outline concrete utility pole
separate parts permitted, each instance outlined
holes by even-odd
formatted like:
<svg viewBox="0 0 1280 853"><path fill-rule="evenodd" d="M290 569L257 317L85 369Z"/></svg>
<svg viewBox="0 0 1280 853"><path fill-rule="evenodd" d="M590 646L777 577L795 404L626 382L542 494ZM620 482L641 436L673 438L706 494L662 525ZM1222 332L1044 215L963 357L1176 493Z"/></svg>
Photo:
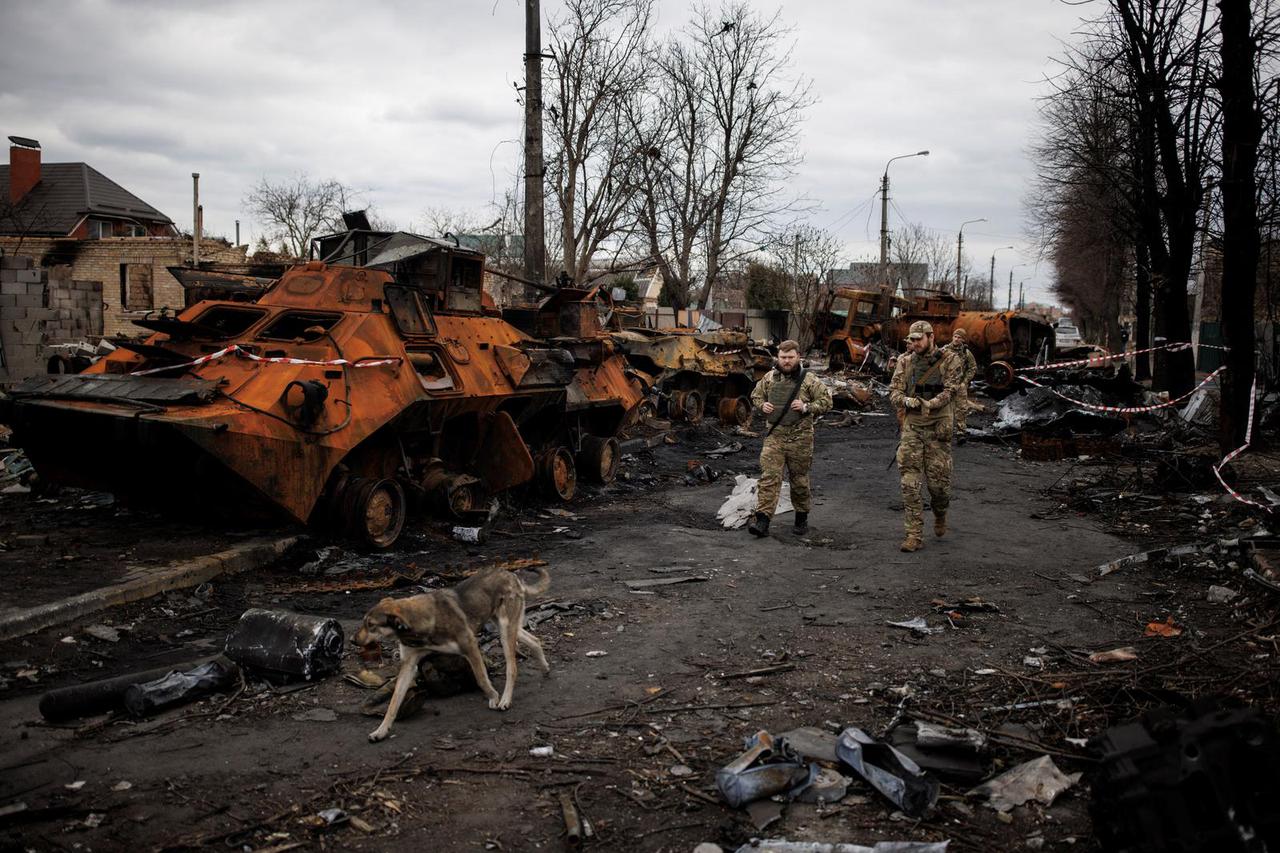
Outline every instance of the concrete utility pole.
<svg viewBox="0 0 1280 853"><path fill-rule="evenodd" d="M192 173L193 183L193 218L192 241L192 262L193 268L198 268L200 261L199 255L200 247L200 230L199 173Z"/></svg>
<svg viewBox="0 0 1280 853"><path fill-rule="evenodd" d="M989 279L989 284L988 301L990 310L994 311L994 279L995 257L996 252L1015 248L1012 246L1001 247L993 251L991 258L991 269Z"/></svg>
<svg viewBox="0 0 1280 853"><path fill-rule="evenodd" d="M889 176L889 166L893 161L917 156L929 156L929 150L923 150L912 154L900 155L890 158L886 163L881 183L882 206L880 252L880 277L883 284L888 285L888 259L889 241L888 218Z"/></svg>
<svg viewBox="0 0 1280 853"><path fill-rule="evenodd" d="M800 249L801 237L798 231L794 236L794 254L793 277L793 293L798 294L799 290L800 264Z"/></svg>
<svg viewBox="0 0 1280 853"><path fill-rule="evenodd" d="M1024 310L1025 305L1024 298L1024 294L1023 285L1025 284L1025 280L1019 281L1019 294L1018 309L1019 311Z"/></svg>
<svg viewBox="0 0 1280 853"><path fill-rule="evenodd" d="M240 222L237 218L235 221L235 245L238 246L240 245Z"/></svg>
<svg viewBox="0 0 1280 853"><path fill-rule="evenodd" d="M1027 265L1028 264L1016 264L1011 267L1009 273L1008 289L1007 294L1006 311L1012 310L1012 282L1014 270Z"/></svg>
<svg viewBox="0 0 1280 853"><path fill-rule="evenodd" d="M961 281L962 258L963 236L963 228L968 224L987 221L984 217L978 219L968 220L962 223L959 229L957 252L956 283L955 285L957 293L962 292Z"/></svg>
<svg viewBox="0 0 1280 853"><path fill-rule="evenodd" d="M526 0L525 101L525 197L523 254L525 277L540 284L545 278L544 188L541 60L542 62L540 0Z"/></svg>

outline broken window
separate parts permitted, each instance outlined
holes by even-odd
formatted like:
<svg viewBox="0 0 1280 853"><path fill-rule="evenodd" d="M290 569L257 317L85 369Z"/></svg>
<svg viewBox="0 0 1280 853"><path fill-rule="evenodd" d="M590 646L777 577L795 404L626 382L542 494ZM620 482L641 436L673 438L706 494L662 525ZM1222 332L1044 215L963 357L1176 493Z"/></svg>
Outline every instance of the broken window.
<svg viewBox="0 0 1280 853"><path fill-rule="evenodd" d="M395 323L401 334L407 336L434 336L436 332L434 321L416 290L398 285L386 285L384 293Z"/></svg>
<svg viewBox="0 0 1280 853"><path fill-rule="evenodd" d="M449 289L447 295L447 308L457 311L479 311L481 307L482 263L475 259L455 255L451 256Z"/></svg>
<svg viewBox="0 0 1280 853"><path fill-rule="evenodd" d="M342 314L310 312L287 312L274 319L257 337L262 340L293 341L300 339L314 339L316 333L307 331L317 326L327 333L341 318Z"/></svg>
<svg viewBox="0 0 1280 853"><path fill-rule="evenodd" d="M126 311L147 311L154 308L151 264L137 264L121 263L120 268L120 305Z"/></svg>
<svg viewBox="0 0 1280 853"><path fill-rule="evenodd" d="M423 388L430 392L452 391L456 387L453 377L447 366L440 350L434 347L406 347L410 362L418 375Z"/></svg>
<svg viewBox="0 0 1280 853"><path fill-rule="evenodd" d="M221 306L215 306L205 311L195 319L195 323L218 334L222 339L241 335L265 315L266 311L261 309Z"/></svg>

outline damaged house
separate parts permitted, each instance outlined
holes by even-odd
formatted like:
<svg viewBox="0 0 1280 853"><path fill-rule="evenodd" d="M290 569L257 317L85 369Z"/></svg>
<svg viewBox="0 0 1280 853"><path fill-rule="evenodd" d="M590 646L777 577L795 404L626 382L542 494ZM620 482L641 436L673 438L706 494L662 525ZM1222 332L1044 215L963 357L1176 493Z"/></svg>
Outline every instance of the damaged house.
<svg viewBox="0 0 1280 853"><path fill-rule="evenodd" d="M101 336L139 336L147 333L131 321L163 307L183 308L183 288L166 267L191 265L192 244L178 233L173 220L86 162L44 163L38 141L11 135L8 165L0 164L0 378L0 384L46 371L50 345L96 339ZM201 251L201 262L244 264L244 248L205 243Z"/></svg>

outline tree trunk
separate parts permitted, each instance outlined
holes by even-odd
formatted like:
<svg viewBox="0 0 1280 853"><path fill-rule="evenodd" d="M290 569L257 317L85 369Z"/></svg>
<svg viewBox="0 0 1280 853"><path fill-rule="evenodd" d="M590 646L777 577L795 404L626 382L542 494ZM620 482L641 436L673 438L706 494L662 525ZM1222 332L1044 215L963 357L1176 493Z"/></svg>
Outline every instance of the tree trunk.
<svg viewBox="0 0 1280 853"><path fill-rule="evenodd" d="M1151 344L1151 301L1152 291L1150 269L1150 253L1143 242L1139 240L1135 250L1135 262L1136 284L1134 346L1139 350L1148 348ZM1139 381L1151 380L1151 361L1149 353L1136 356L1135 379Z"/></svg>
<svg viewBox="0 0 1280 853"><path fill-rule="evenodd" d="M1255 300L1260 243L1256 205L1256 170L1261 128L1253 82L1256 48L1250 32L1252 19L1249 0L1219 0L1222 68L1219 84L1223 104L1222 121L1223 174L1221 182L1223 214L1221 313L1225 342L1229 349L1222 384L1219 442L1224 453L1242 444L1246 433L1254 372L1255 327L1254 322Z"/></svg>

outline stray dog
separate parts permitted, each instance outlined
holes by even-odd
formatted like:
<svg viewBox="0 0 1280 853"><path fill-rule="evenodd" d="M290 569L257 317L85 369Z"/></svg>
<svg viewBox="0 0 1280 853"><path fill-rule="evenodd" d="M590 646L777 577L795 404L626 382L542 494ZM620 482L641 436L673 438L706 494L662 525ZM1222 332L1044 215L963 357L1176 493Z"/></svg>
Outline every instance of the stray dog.
<svg viewBox="0 0 1280 853"><path fill-rule="evenodd" d="M401 599L385 598L368 611L351 642L365 650L377 647L383 638L396 638L402 663L393 694L381 725L368 735L370 743L385 740L408 691L417 678L419 661L428 651L462 655L469 663L476 682L487 697L490 709L507 710L511 704L517 671L516 648L521 643L531 651L545 674L551 670L539 640L524 628L526 596L544 594L551 584L548 572L540 568L538 582L527 586L511 571L493 567L461 582L456 587ZM477 638L478 630L490 620L496 621L506 664L505 687L500 697L489 678Z"/></svg>

